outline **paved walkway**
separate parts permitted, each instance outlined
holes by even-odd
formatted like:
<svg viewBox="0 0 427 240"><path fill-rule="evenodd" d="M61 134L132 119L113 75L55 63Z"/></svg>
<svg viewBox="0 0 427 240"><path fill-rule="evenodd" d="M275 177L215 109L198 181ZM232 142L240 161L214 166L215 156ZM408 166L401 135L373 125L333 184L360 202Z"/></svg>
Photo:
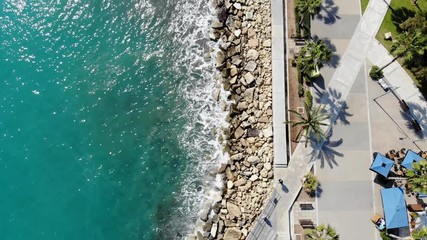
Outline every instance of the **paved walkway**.
<svg viewBox="0 0 427 240"><path fill-rule="evenodd" d="M320 102L329 108L332 116L331 122L338 121L334 128L331 140L337 145L332 151L336 150L336 163L330 162L334 168L327 167L321 168L319 164L316 170L323 183L322 187L323 191L319 200L319 223L328 222L336 226L343 239L352 239L355 235L353 226L365 226L356 234L367 233L360 239L373 239L374 233L367 224L370 216L378 204L378 196L374 191L371 180L373 175L367 170L372 151L384 151L383 146L376 145L370 141L372 132L376 136L383 133L371 131L371 114L387 118L387 113L379 105L369 109L373 102L373 98L381 97L381 89L373 82L366 79L365 61L368 59L375 64L380 66L385 63L391 58L381 45L375 40L375 36L380 26L387 9L389 0L371 0L350 41L340 38L338 34L348 34L346 26L354 26L354 19L342 25L343 29L334 31L333 24L320 29L319 35L321 38L321 32L335 31L336 36L328 36L334 40L338 51L346 50L339 62L338 68L329 72L324 72L326 90ZM276 218L271 227L277 231L278 239L291 239L292 228L290 210L301 188L301 180L313 165L311 158L315 153L311 147L304 148L303 144L299 144L291 158L288 168L275 168L275 181L283 178L285 187L276 186L280 195L280 200L271 216ZM420 117L419 121L426 131L427 119L424 119L427 111L427 104L406 74L395 62L385 70L385 75L389 83L399 88L395 91L412 107L414 114ZM391 120L383 126L392 126L395 131L389 131L397 136L408 136L407 129L402 130ZM350 5L340 4L340 8L343 13L347 11L352 12ZM327 16L330 24L340 19L332 14ZM412 142L409 138L399 137L405 143L403 146L411 146ZM341 116L342 110L346 110L348 125ZM276 29L274 7L273 6L273 36ZM346 200L337 201L336 196L345 196ZM384 104L394 101L383 97ZM282 152L275 146L275 161L277 151ZM273 76L274 74L274 63L276 59L273 55ZM273 99L276 92L273 86ZM331 1L324 2L332 6ZM395 145L402 146L402 141ZM369 160L360 162L361 158ZM350 108L355 112L347 112ZM367 194L367 198L359 199ZM358 223L356 219L364 219ZM316 154L320 152L317 146ZM355 222L350 224L347 220ZM328 141L326 146L332 142ZM351 186L352 192L348 190ZM325 155L318 155L320 158Z"/></svg>

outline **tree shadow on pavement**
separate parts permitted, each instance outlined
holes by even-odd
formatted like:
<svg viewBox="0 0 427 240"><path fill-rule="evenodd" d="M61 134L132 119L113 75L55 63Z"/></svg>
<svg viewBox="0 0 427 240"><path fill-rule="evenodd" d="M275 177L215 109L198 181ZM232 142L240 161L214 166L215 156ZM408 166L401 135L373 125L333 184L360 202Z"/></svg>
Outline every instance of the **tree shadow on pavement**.
<svg viewBox="0 0 427 240"><path fill-rule="evenodd" d="M337 20L342 18L338 16L338 13L339 7L335 5L333 0L325 0L321 7L320 13L316 15L316 19L321 20L326 24L332 24L336 22Z"/></svg>
<svg viewBox="0 0 427 240"><path fill-rule="evenodd" d="M327 89L329 90L323 92L323 94L321 98L315 101L319 104L324 104L326 105L326 109L331 117L331 121L335 126L339 121L345 125L349 125L351 123L346 118L354 115L348 112L349 108L345 100L339 100L342 98L342 94L336 90L331 88ZM320 94L320 89L314 89L319 92L317 93Z"/></svg>
<svg viewBox="0 0 427 240"><path fill-rule="evenodd" d="M424 107L412 102L406 102L406 103L409 108L409 113L407 110L406 112L402 110L400 112L402 116L406 121L407 119L406 126L414 132L418 137L422 138L424 137L423 128L424 130L427 126L425 123L427 123L427 109ZM419 132L413 123L413 119L414 119L418 122L421 127L421 129Z"/></svg>
<svg viewBox="0 0 427 240"><path fill-rule="evenodd" d="M343 143L343 139L342 138L338 140L335 141L331 140L332 133L332 129L331 129L326 139L323 143L318 143L314 145L313 150L311 153L311 157L310 161L313 161L320 160L321 165L319 167L324 168L326 162L331 169L335 166L338 166L338 162L335 160L336 156L341 157L345 155L333 149L339 146Z"/></svg>
<svg viewBox="0 0 427 240"><path fill-rule="evenodd" d="M323 62L325 65L331 67L335 69L337 68L340 62L341 58L336 52L337 51L336 47L329 38L322 38L322 39L324 42L329 48L332 52L333 54L331 60L327 62Z"/></svg>
<svg viewBox="0 0 427 240"><path fill-rule="evenodd" d="M321 187L321 183L319 183L317 188L314 194L314 195L316 198L320 198L323 191L323 189Z"/></svg>

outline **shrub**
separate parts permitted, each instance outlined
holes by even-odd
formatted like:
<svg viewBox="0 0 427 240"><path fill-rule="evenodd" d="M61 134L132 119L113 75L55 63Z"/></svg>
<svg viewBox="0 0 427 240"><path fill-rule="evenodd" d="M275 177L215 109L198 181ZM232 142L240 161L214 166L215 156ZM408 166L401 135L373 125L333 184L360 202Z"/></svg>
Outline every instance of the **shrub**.
<svg viewBox="0 0 427 240"><path fill-rule="evenodd" d="M380 237L384 240L392 240L392 238L387 235L385 231L381 231L380 233Z"/></svg>
<svg viewBox="0 0 427 240"><path fill-rule="evenodd" d="M383 77L383 71L378 71L381 69L378 66L374 65L371 69L369 73L370 77L374 80L377 80Z"/></svg>
<svg viewBox="0 0 427 240"><path fill-rule="evenodd" d="M311 173L309 173L305 175L303 181L303 186L304 190L308 193L312 193L318 188L319 184L318 180L317 180L316 176Z"/></svg>
<svg viewBox="0 0 427 240"><path fill-rule="evenodd" d="M298 86L298 95L299 97L303 97L304 95L304 86L303 85L299 83Z"/></svg>
<svg viewBox="0 0 427 240"><path fill-rule="evenodd" d="M313 98L310 90L309 89L305 91L306 101L307 104L310 109L312 108Z"/></svg>

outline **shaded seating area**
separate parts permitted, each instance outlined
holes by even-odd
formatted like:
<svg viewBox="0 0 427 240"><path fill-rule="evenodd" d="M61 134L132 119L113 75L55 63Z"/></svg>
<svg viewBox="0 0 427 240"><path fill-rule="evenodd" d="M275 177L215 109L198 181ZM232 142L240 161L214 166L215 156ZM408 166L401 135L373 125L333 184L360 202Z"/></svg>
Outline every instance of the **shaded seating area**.
<svg viewBox="0 0 427 240"><path fill-rule="evenodd" d="M405 195L404 197L403 189L399 187L391 188L381 189L381 194L384 213L386 226L386 229L393 229L400 228L409 227L409 221L406 206Z"/></svg>
<svg viewBox="0 0 427 240"><path fill-rule="evenodd" d="M413 151L412 150L408 150L401 164L401 165L407 169L412 169L412 164L415 162L417 162L423 159L422 157Z"/></svg>
<svg viewBox="0 0 427 240"><path fill-rule="evenodd" d="M374 159L369 169L381 175L386 178L387 178L390 172L390 171L394 164L394 161L393 161L385 156L377 152L374 155Z"/></svg>

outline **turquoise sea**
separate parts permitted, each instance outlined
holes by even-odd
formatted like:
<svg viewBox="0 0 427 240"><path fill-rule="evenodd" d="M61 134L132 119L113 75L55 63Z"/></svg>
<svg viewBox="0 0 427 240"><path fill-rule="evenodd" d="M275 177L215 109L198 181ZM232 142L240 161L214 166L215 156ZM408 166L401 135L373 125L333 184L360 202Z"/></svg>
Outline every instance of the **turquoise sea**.
<svg viewBox="0 0 427 240"><path fill-rule="evenodd" d="M211 97L215 85L212 63L205 55L214 47L206 40L213 14L207 1L195 0L0 0L0 220L0 239L44 239L179 239L190 231L199 207L208 196L215 180L209 173L222 160L221 147L214 132L224 126L224 113Z"/></svg>

